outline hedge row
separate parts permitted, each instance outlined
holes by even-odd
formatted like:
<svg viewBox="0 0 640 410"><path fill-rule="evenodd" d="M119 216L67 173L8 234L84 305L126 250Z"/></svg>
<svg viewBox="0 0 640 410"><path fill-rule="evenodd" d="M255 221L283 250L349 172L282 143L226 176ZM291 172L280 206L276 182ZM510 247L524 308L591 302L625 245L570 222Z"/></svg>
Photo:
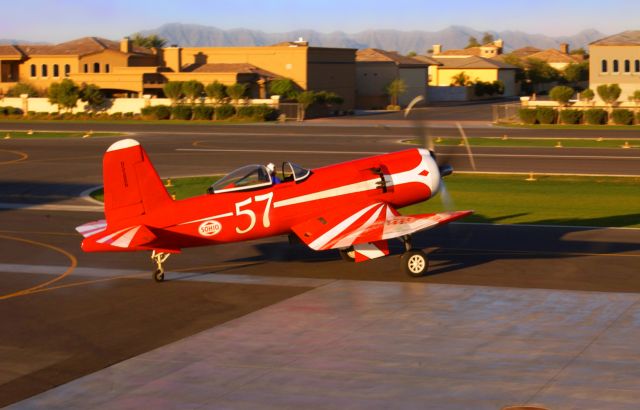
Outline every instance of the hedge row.
<svg viewBox="0 0 640 410"><path fill-rule="evenodd" d="M19 115L23 114L23 113L22 109L15 107L10 106L6 107L0 107L0 115Z"/></svg>
<svg viewBox="0 0 640 410"><path fill-rule="evenodd" d="M191 106L187 105L178 105L173 107L161 105L143 108L141 111L142 117L146 119L161 120L173 119L186 120L225 120L233 117L238 118L248 118L263 121L276 120L279 112L275 109L266 105L256 105L235 107L229 104L223 104L214 107L202 105Z"/></svg>
<svg viewBox="0 0 640 410"><path fill-rule="evenodd" d="M583 124L596 125L607 124L609 121L609 116L606 110L602 109L590 109L586 110L566 109L559 112L556 109L547 107L539 107L535 109L521 108L518 113L521 121L525 124L551 124L558 123L558 119L560 124ZM611 119L614 124L619 125L632 125L635 117L636 123L640 124L640 112L634 114L631 110L625 109L614 109L611 114Z"/></svg>

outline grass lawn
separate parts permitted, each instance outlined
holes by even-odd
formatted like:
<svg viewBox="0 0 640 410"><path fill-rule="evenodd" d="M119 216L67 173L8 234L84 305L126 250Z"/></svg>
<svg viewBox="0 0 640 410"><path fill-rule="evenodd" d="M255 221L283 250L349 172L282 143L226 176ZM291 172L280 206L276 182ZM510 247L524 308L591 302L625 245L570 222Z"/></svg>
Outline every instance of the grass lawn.
<svg viewBox="0 0 640 410"><path fill-rule="evenodd" d="M578 124L525 124L503 123L494 123L497 127L512 128L546 129L570 129L575 130L600 130L604 131L617 130L639 130L640 128L638 125L619 125L611 124L613 125L604 124L600 125Z"/></svg>
<svg viewBox="0 0 640 410"><path fill-rule="evenodd" d="M466 222L474 222L519 224L545 224L579 226L628 227L640 228L640 178L580 177L541 176L534 182L525 181L525 176L515 175L455 174L445 178L446 186L451 199L449 209L473 209L477 213L463 220ZM173 187L168 188L169 192L176 195L177 200L204 193L209 185L219 178L214 176L172 179ZM434 212L445 210L442 199L437 197L429 201L402 209L402 214ZM91 195L102 201L102 190Z"/></svg>
<svg viewBox="0 0 640 410"><path fill-rule="evenodd" d="M563 147L572 148L621 148L627 141L631 148L640 148L640 140L636 139L603 139L600 141L595 138L510 138L503 140L502 137L473 137L468 139L470 146L499 147L555 147L559 141ZM435 146L455 146L461 144L461 138L457 137L443 137L434 139ZM413 139L406 142L413 144L421 145L422 141L418 139Z"/></svg>
<svg viewBox="0 0 640 410"><path fill-rule="evenodd" d="M12 139L27 139L34 138L38 139L43 138L81 138L88 133L86 132L54 132L34 131L30 133L26 131L0 131L0 139L9 139L8 136ZM126 134L115 132L92 132L90 136L93 137L111 137L122 136Z"/></svg>

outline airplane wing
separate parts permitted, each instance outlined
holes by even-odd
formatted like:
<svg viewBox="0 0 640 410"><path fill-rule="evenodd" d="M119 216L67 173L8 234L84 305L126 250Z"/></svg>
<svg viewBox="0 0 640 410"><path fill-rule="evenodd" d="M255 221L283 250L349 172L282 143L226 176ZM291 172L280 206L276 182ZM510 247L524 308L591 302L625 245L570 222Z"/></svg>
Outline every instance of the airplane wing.
<svg viewBox="0 0 640 410"><path fill-rule="evenodd" d="M339 249L353 246L357 249L372 250L372 245L383 253L376 256L383 256L387 254L386 243L382 244L385 240L399 237L435 227L459 219L472 213L474 211L459 211L409 215L405 216L401 215L391 205L381 202L344 207L337 210L328 210L320 216L293 227L293 231L306 244L314 250Z"/></svg>

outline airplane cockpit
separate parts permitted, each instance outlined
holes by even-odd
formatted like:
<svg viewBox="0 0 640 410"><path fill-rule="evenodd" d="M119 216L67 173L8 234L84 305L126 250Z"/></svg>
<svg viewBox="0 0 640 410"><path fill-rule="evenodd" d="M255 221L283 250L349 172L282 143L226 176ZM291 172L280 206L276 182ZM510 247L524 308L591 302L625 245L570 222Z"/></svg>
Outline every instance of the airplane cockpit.
<svg viewBox="0 0 640 410"><path fill-rule="evenodd" d="M311 173L311 171L290 162L284 162L282 165L281 177L270 173L267 166L259 164L252 164L241 167L231 172L210 186L207 190L209 194L251 190L270 186L276 183L301 182L308 178Z"/></svg>

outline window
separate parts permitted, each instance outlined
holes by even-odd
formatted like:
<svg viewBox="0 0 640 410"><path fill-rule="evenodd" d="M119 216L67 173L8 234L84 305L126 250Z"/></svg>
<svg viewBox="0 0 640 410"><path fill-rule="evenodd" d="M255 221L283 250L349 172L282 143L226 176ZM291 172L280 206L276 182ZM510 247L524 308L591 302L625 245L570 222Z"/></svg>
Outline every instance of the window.
<svg viewBox="0 0 640 410"><path fill-rule="evenodd" d="M84 64L83 68L83 72L86 73L88 73L88 64Z"/></svg>
<svg viewBox="0 0 640 410"><path fill-rule="evenodd" d="M70 66L69 64L65 64L64 69L64 73L65 77L68 77L70 73Z"/></svg>
<svg viewBox="0 0 640 410"><path fill-rule="evenodd" d="M58 64L54 64L53 67L53 77L59 77L59 68Z"/></svg>
<svg viewBox="0 0 640 410"><path fill-rule="evenodd" d="M230 173L209 187L208 192L211 193L217 193L255 189L260 187L271 186L272 182L269 172L264 165L254 164L256 165L248 165L235 170Z"/></svg>
<svg viewBox="0 0 640 410"><path fill-rule="evenodd" d="M32 77L36 77L36 66L35 64L31 64L30 67L30 76Z"/></svg>
<svg viewBox="0 0 640 410"><path fill-rule="evenodd" d="M614 73L618 73L619 71L619 64L618 60L613 60L613 66L612 70Z"/></svg>
<svg viewBox="0 0 640 410"><path fill-rule="evenodd" d="M42 77L47 77L48 75L48 66L45 64L43 64L41 68L41 73Z"/></svg>
<svg viewBox="0 0 640 410"><path fill-rule="evenodd" d="M296 164L289 162L284 162L282 168L283 182L292 181L300 182L307 178L311 174L310 170L303 168Z"/></svg>
<svg viewBox="0 0 640 410"><path fill-rule="evenodd" d="M99 73L100 71L100 64L96 62L96 63L93 64L93 72L95 73Z"/></svg>
<svg viewBox="0 0 640 410"><path fill-rule="evenodd" d="M640 72L640 60L635 60L634 63L634 71L636 72Z"/></svg>
<svg viewBox="0 0 640 410"><path fill-rule="evenodd" d="M629 73L630 71L630 60L625 60L624 63L624 71L625 73Z"/></svg>
<svg viewBox="0 0 640 410"><path fill-rule="evenodd" d="M110 72L110 66L109 64L105 64L105 72L108 73Z"/></svg>

